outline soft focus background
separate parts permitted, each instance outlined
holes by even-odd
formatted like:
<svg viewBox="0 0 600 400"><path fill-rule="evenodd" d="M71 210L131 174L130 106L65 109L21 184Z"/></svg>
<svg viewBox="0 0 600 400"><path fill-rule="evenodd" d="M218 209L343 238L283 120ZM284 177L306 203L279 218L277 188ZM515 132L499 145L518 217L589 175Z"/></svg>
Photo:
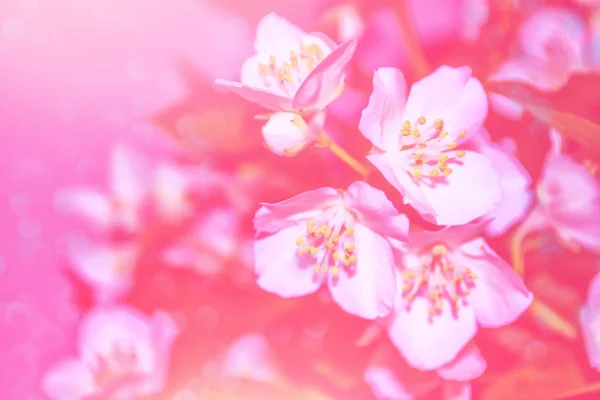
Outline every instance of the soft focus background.
<svg viewBox="0 0 600 400"><path fill-rule="evenodd" d="M299 300L283 300L256 289L247 253L252 234L252 216L261 201L279 201L302 191L324 185L342 187L355 179L349 169L323 150L310 149L293 159L275 156L261 146L260 123L251 118L262 110L214 86L214 78L238 79L241 65L251 52L257 22L266 14L273 11L305 29L324 31L339 42L358 37L359 46L350 70L348 89L332 107L331 134L353 154L365 154L369 147L356 128L361 110L366 106L374 69L383 65L402 68L411 83L420 76L412 47L419 42L429 65L469 65L482 82L505 60L513 57L519 22L547 6L561 6L578 13L591 40L586 55L590 66L598 61L596 5L573 1L415 0L407 3L415 26L410 41L393 15L396 2L324 0L257 0L252 2L191 0L0 0L0 400L43 400L42 377L53 364L76 353L78 324L87 310L100 301L73 265L72 248L85 248L85 244L134 241L143 254L134 263L136 277L121 298L124 302L149 314L158 309L168 309L183 333L174 343L166 387L153 398L185 400L200 399L288 399L292 392L300 399L373 399L361 373L382 333L315 296ZM519 324L483 333L478 344L488 360L488 370L476 385L474 399L544 399L600 380L590 365L581 337L557 334L548 323L527 315ZM110 164L116 148L123 145L144 160L143 179L153 180L158 165L197 166L198 170L150 184L159 206L143 204L142 221L135 234L99 231L93 223L70 213L59 194L65 189L91 187L110 194ZM584 252L573 256L553 241L528 258L528 287L573 326L578 326L578 313L598 265L596 256ZM259 330L277 350L278 363L292 386L244 395L206 393L217 361L235 338ZM528 115L514 122L492 111L486 123L493 138L513 136L522 162L536 180L549 146L547 126ZM205 229L211 234L192 256L183 254L185 269L169 266L163 250L207 212L220 208L219 220ZM181 199L168 197L179 189L177 178L191 180L196 192L182 196L194 206L183 218L156 218L171 205L179 213ZM571 106L587 118L598 114L598 103L584 102L571 87ZM580 162L594 160L597 139L573 152ZM491 242L502 256L509 259L508 234ZM600 89L594 77L580 85ZM98 263L117 262L103 257ZM388 190L380 176L375 180Z"/></svg>

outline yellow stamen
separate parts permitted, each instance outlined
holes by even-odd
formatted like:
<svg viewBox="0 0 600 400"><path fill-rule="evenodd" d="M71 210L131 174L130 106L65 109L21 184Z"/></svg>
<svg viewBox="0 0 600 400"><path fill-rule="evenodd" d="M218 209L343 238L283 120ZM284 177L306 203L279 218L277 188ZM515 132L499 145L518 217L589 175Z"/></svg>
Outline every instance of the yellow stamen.
<svg viewBox="0 0 600 400"><path fill-rule="evenodd" d="M411 173L414 178L418 178L417 179L422 177L422 173L418 170L413 170Z"/></svg>
<svg viewBox="0 0 600 400"><path fill-rule="evenodd" d="M438 170L434 169L430 171L429 176L432 177L437 177L439 174Z"/></svg>
<svg viewBox="0 0 600 400"><path fill-rule="evenodd" d="M344 233L345 235L350 236L354 234L354 229L350 227L346 228Z"/></svg>
<svg viewBox="0 0 600 400"><path fill-rule="evenodd" d="M350 243L345 246L345 250L350 253L352 253L355 249L355 244L351 243Z"/></svg>
<svg viewBox="0 0 600 400"><path fill-rule="evenodd" d="M418 138L420 137L420 133L417 129L413 129L411 132L411 133L414 138Z"/></svg>
<svg viewBox="0 0 600 400"><path fill-rule="evenodd" d="M452 142L450 143L445 147L450 150L454 149L459 146L458 145L456 142Z"/></svg>
<svg viewBox="0 0 600 400"><path fill-rule="evenodd" d="M439 119L436 119L434 123L434 126L436 130L442 130L444 125L444 124L443 120Z"/></svg>
<svg viewBox="0 0 600 400"><path fill-rule="evenodd" d="M296 245L298 245L298 246L304 243L304 239L305 241L304 237L298 237L296 240Z"/></svg>
<svg viewBox="0 0 600 400"><path fill-rule="evenodd" d="M444 154L440 154L439 157L439 161L443 163L446 163L447 162L449 157L447 156L449 155Z"/></svg>
<svg viewBox="0 0 600 400"><path fill-rule="evenodd" d="M441 133L440 131L439 138L441 138L442 139L448 136L448 132L446 131L442 131Z"/></svg>
<svg viewBox="0 0 600 400"><path fill-rule="evenodd" d="M464 157L466 153L464 153L466 152L462 150L458 150L457 152L456 150L456 156L460 157L460 158Z"/></svg>
<svg viewBox="0 0 600 400"><path fill-rule="evenodd" d="M458 135L458 137L465 137L467 134L467 132L463 130L464 131L461 131Z"/></svg>
<svg viewBox="0 0 600 400"><path fill-rule="evenodd" d="M340 269L338 267L334 266L330 269L332 277L337 277L339 275Z"/></svg>
<svg viewBox="0 0 600 400"><path fill-rule="evenodd" d="M443 172L445 176L448 176L454 171L450 168L445 168L443 171Z"/></svg>
<svg viewBox="0 0 600 400"><path fill-rule="evenodd" d="M421 117L418 119L418 123L421 125L422 125L426 124L426 119L425 117Z"/></svg>
<svg viewBox="0 0 600 400"><path fill-rule="evenodd" d="M447 250L446 246L442 245L435 245L433 248L433 254L435 255L439 255L443 254L447 252Z"/></svg>

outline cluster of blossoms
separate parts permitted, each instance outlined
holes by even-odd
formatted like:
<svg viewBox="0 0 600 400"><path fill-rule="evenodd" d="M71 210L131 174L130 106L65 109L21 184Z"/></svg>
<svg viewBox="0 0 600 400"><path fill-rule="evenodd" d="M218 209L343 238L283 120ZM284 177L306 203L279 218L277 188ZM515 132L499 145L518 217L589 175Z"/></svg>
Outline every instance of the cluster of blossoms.
<svg viewBox="0 0 600 400"><path fill-rule="evenodd" d="M514 137L499 139L487 120L490 112L507 120L521 120L528 106L503 94L489 92L468 66L441 65L410 85L401 69L382 65L371 71L372 85L362 108L356 108L349 83L358 72L352 63L372 49L361 48L361 42L369 43L369 21L346 8L337 12L341 45L323 33L308 33L272 12L258 22L253 55L242 65L240 82L218 79L217 86L265 109L252 117L261 124L263 145L275 155L301 159L314 147L326 149L343 161L342 175L356 174L343 188L307 185L285 175L257 167L203 165L169 162L152 169L124 146L115 151L112 162L112 194L108 196L91 189L68 190L56 201L62 210L82 214L98 225L101 239L73 241L70 254L74 273L93 290L95 306L86 314L79 329L77 356L60 363L47 374L43 387L52 399L72 400L92 397L126 399L159 394L166 385L172 346L192 324L188 316L152 305L138 308L155 309L153 315L140 312L125 299L148 284L140 279L140 272L148 263L187 268L207 281L224 274L237 285L270 293L268 300L312 297L320 304L335 303L340 311L364 322L371 336L366 341L383 343L362 366L363 381L378 400L407 399L440 393L448 399L471 399L471 381L483 375L488 365L475 339L479 328L500 328L513 323L529 309L538 318L551 320L568 332L575 330L535 296L523 280L525 240L544 231L567 249L592 253L600 251L600 187L591 161L582 162L565 148L560 125L544 127L550 145L536 179L517 155ZM495 66L488 82L524 82L545 92L562 88L572 75L596 70L591 29L570 10L547 8L532 13L520 24L516 56ZM210 371L187 386L210 398L234 398L247 389L251 397L270 389L283 399L294 384L277 368L276 354L264 332L241 333L219 354ZM598 349L600 282L598 275L590 285L589 299L580 311L581 332L593 367L600 368ZM335 133L331 119L346 119L371 144L364 161L353 157L338 144L349 140ZM513 262L493 243L511 232ZM176 230L172 236L146 234ZM276 164L295 161L277 158ZM316 398L307 393L296 398Z"/></svg>

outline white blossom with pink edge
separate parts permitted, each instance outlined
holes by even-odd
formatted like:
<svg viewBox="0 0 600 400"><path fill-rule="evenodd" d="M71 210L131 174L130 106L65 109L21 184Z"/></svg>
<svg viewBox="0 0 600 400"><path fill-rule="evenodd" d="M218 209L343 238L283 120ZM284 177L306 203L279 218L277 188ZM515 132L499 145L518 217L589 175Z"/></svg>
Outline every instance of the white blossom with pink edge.
<svg viewBox="0 0 600 400"><path fill-rule="evenodd" d="M265 290L286 298L302 296L315 292L326 283L333 299L346 312L369 319L385 316L391 311L396 293L394 274L394 260L390 239L405 241L409 224L408 218L397 211L382 191L374 188L363 182L354 182L345 191L326 187L302 193L290 199L274 204L263 204L254 217L254 225L259 234L254 245L255 269L258 276L258 285Z"/></svg>
<svg viewBox="0 0 600 400"><path fill-rule="evenodd" d="M464 346L475 336L478 327L500 327L514 322L531 304L533 297L520 278L505 261L492 250L483 238L478 237L481 225L468 225L447 227L435 232L416 232L411 234L401 256L400 267L396 273L398 290L394 312L387 318L388 336L411 366L424 370L436 369L453 360Z"/></svg>
<svg viewBox="0 0 600 400"><path fill-rule="evenodd" d="M464 348L454 360L435 371L422 371L414 369L401 360L392 363L388 360L370 365L364 373L364 379L370 385L374 395L379 400L408 400L417 399L433 392L441 387L442 400L471 400L471 386L470 381L475 379L482 375L487 366L486 361L481 356L477 347L471 344Z"/></svg>
<svg viewBox="0 0 600 400"><path fill-rule="evenodd" d="M467 67L455 68L443 66L430 75L415 83L407 97L405 80L401 71L394 68L379 68L373 76L373 91L367 107L363 111L359 126L361 132L375 147L367 157L390 183L402 194L404 203L412 206L427 220L439 225L456 225L470 222L492 211L501 200L502 190L498 173L488 158L477 152L458 148L473 135L479 134L487 114L487 98L481 83L471 76L471 69Z"/></svg>
<svg viewBox="0 0 600 400"><path fill-rule="evenodd" d="M80 400L94 396L112 400L127 400L159 393L162 389L166 380L172 343L178 332L172 318L163 312L157 312L150 318L137 310L126 306L98 307L88 312L81 323L78 334L78 356L61 361L49 370L43 380L43 388L48 397L53 400Z"/></svg>
<svg viewBox="0 0 600 400"><path fill-rule="evenodd" d="M321 33L307 33L287 20L271 12L259 21L254 46L256 54L247 60L242 67L240 82L218 79L217 84L228 88L245 99L257 103L275 113L262 117L269 120L262 130L265 146L278 155L293 156L319 137L326 118L322 111L342 93L345 83L345 70L355 51L357 43L355 40L349 40L338 46L332 39Z"/></svg>

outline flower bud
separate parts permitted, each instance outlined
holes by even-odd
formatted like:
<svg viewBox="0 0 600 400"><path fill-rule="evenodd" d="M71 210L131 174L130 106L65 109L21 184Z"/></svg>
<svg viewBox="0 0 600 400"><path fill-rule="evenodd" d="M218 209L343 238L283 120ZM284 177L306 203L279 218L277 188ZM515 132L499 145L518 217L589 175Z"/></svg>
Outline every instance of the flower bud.
<svg viewBox="0 0 600 400"><path fill-rule="evenodd" d="M315 139L308 124L300 115L288 112L279 112L272 115L262 129L262 132L265 146L275 154L289 157L294 156L300 152L305 146Z"/></svg>

